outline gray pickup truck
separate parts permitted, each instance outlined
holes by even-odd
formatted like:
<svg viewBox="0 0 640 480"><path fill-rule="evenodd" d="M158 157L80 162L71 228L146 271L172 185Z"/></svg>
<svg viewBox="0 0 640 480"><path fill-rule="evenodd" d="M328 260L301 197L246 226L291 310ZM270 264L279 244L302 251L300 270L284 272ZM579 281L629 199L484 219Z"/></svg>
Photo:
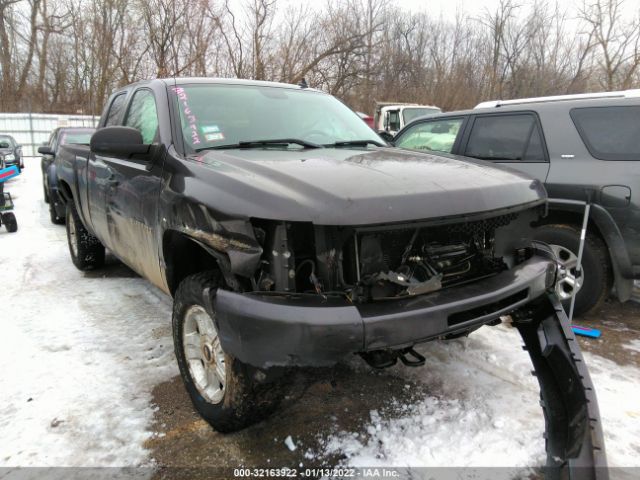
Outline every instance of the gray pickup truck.
<svg viewBox="0 0 640 480"><path fill-rule="evenodd" d="M283 397L291 368L327 366L356 353L376 369L400 362L419 367L427 360L412 348L418 343L461 336L510 314L529 351L540 383L547 426L548 463L555 473L582 467L588 478L604 478L605 457L596 399L577 345L553 291L557 261L550 247L530 240L530 225L546 212L546 194L539 180L480 161L390 149L356 114L330 95L302 86L236 80L174 79L136 83L112 94L89 146L62 146L55 160L60 193L67 206L66 222L71 258L81 271L101 267L107 249L174 299L173 328L176 357L184 383L198 412L219 432L234 431L266 417Z"/></svg>

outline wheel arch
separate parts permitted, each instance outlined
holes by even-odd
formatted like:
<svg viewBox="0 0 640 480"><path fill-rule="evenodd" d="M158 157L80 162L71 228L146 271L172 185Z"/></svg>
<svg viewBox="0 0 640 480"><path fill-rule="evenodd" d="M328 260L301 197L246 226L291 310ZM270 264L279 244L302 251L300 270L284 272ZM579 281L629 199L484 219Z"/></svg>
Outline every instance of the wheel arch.
<svg viewBox="0 0 640 480"><path fill-rule="evenodd" d="M190 275L206 271L219 271L226 277L230 274L226 266L228 262L224 254L215 251L198 240L180 231L171 229L164 232L162 239L162 260L164 267L166 284L171 295L173 296L181 282Z"/></svg>
<svg viewBox="0 0 640 480"><path fill-rule="evenodd" d="M633 272L631 263L622 234L614 220L604 207L598 204L591 204L587 231L598 236L606 245L608 253L608 260L612 268L617 297L621 301L627 301L631 296L633 285ZM582 227L585 206L584 202L569 201L562 199L549 199L549 214L537 225L562 224L572 225L578 228Z"/></svg>
<svg viewBox="0 0 640 480"><path fill-rule="evenodd" d="M66 181L62 179L58 179L58 185L57 183L58 191L59 195L61 199L65 204L73 200L73 194L72 190L70 186Z"/></svg>

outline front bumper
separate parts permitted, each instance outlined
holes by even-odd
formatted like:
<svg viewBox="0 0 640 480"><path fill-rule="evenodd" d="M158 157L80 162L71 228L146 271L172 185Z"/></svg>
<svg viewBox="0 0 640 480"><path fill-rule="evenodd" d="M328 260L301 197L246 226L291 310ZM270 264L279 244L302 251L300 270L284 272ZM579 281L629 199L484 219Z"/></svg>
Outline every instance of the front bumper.
<svg viewBox="0 0 640 480"><path fill-rule="evenodd" d="M22 165L20 159L17 159L13 160L5 160L5 163L6 167L15 166L19 168L20 170L22 167Z"/></svg>
<svg viewBox="0 0 640 480"><path fill-rule="evenodd" d="M343 299L291 295L273 296L248 293L242 294L220 290L213 299L217 326L223 349L243 362L261 368L276 366L330 366L348 354L390 348L399 348L472 329L495 320L543 295L555 280L555 261L541 252L511 269L486 279L424 295L403 299L359 305L354 305Z"/></svg>

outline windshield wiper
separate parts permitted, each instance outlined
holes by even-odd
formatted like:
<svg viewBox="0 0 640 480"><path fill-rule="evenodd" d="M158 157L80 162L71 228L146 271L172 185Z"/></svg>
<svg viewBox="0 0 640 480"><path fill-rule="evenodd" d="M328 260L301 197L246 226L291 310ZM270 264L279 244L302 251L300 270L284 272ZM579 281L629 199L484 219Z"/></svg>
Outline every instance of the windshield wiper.
<svg viewBox="0 0 640 480"><path fill-rule="evenodd" d="M314 143L299 139L289 138L291 139L273 139L263 140L241 141L235 144L231 144L207 147L196 149L196 153L205 150L230 149L245 149L265 147L265 146L286 147L292 144L299 145L307 149L323 148L322 146Z"/></svg>
<svg viewBox="0 0 640 480"><path fill-rule="evenodd" d="M384 144L375 140L350 140L348 141L339 141L332 144L325 144L324 147L332 147L336 148L343 147L358 146L362 146L373 145L381 147L388 146Z"/></svg>

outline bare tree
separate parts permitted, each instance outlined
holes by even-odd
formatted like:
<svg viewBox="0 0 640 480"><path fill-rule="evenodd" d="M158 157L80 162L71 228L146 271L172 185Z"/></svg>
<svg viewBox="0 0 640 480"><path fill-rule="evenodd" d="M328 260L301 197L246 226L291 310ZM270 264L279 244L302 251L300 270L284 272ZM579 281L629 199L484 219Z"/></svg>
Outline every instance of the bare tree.
<svg viewBox="0 0 640 480"><path fill-rule="evenodd" d="M629 88L637 79L638 70L640 66L640 21L637 11L635 17L626 20L622 10L624 0L596 0L592 3L584 3L579 16L589 27L595 45L598 49L599 61L602 72L601 86L608 90Z"/></svg>
<svg viewBox="0 0 640 480"><path fill-rule="evenodd" d="M110 93L119 86L154 76L225 76L297 83L305 78L309 85L334 93L356 109L371 112L374 100L432 103L448 110L469 107L486 98L547 95L604 89L632 88L640 83L640 16L628 14L633 5L622 0L585 0L576 20L558 0L501 0L494 10L486 10L476 19L459 12L453 20L399 9L388 0L323 0L318 3L285 3L275 0L0 0L0 109L5 111L32 110L98 113Z"/></svg>

